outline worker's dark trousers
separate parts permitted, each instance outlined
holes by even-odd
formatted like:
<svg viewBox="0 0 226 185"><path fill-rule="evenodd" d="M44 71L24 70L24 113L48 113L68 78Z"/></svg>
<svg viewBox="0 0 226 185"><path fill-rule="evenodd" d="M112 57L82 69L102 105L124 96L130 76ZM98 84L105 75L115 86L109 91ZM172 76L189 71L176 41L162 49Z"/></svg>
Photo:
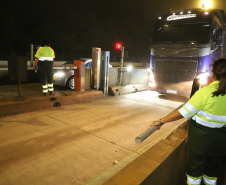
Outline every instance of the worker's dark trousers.
<svg viewBox="0 0 226 185"><path fill-rule="evenodd" d="M40 61L39 59L38 64L38 72L41 80L43 91L43 93L47 93L49 90L49 92L53 92L53 61Z"/></svg>
<svg viewBox="0 0 226 185"><path fill-rule="evenodd" d="M209 128L201 125L197 123L193 120L190 120L189 125L188 139L187 164L187 175L190 180L190 185L192 181L196 184L202 180L207 184L215 184L225 157L226 153L226 127L220 128Z"/></svg>

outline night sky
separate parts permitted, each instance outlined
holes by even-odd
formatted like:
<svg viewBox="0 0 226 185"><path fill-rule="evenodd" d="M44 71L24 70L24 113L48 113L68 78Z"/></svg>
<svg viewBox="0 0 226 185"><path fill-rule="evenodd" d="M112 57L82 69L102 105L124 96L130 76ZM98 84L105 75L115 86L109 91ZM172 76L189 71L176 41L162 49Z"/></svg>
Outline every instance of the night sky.
<svg viewBox="0 0 226 185"><path fill-rule="evenodd" d="M51 45L56 54L56 60L68 60L77 59L81 57L91 57L91 47L99 47L105 51L111 51L111 61L118 60L118 54L114 49L114 45L116 41L122 41L126 51L128 51L128 56L127 61L149 62L149 49L151 33L155 19L162 14L169 12L170 9L177 10L181 10L189 8L199 8L201 0L160 0L156 1L152 0L116 0L112 1L108 0L54 0L41 0L37 1L27 0L13 1L13 2L8 1L1 5L0 10L0 19L1 23L0 36L0 60L6 59L10 55L25 55L29 56L30 44L39 45L43 37L49 37L51 41ZM213 8L217 8L226 10L226 0L216 0L213 3Z"/></svg>

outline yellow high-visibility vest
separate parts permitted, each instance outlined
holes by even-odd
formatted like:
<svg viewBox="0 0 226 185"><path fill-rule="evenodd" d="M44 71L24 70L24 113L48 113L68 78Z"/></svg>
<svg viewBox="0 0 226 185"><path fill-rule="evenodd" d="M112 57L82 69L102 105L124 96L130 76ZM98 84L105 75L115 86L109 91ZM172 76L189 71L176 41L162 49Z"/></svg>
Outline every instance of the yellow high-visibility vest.
<svg viewBox="0 0 226 185"><path fill-rule="evenodd" d="M187 103L181 108L179 110L182 116L188 119L192 119L196 121L197 123L207 127L214 128L220 128L226 126L226 95L222 96L222 95L212 97L212 93L216 91L218 89L219 85L219 81L214 81L209 85L197 91Z"/></svg>
<svg viewBox="0 0 226 185"><path fill-rule="evenodd" d="M43 46L45 47L40 47L36 53L35 57L39 59L40 60L44 61L45 60L49 61L53 61L54 57L55 59L55 54L52 48L47 46Z"/></svg>

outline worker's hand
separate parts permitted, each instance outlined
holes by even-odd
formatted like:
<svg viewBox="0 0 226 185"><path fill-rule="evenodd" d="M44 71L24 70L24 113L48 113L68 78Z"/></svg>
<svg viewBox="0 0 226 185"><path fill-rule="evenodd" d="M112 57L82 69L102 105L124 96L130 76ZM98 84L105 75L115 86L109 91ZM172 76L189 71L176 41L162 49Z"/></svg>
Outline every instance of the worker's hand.
<svg viewBox="0 0 226 185"><path fill-rule="evenodd" d="M36 74L37 72L37 66L33 66L33 68L35 72Z"/></svg>
<svg viewBox="0 0 226 185"><path fill-rule="evenodd" d="M155 121L154 121L149 125L152 126L158 126L158 130L160 130L160 129L163 124L162 124L157 120Z"/></svg>

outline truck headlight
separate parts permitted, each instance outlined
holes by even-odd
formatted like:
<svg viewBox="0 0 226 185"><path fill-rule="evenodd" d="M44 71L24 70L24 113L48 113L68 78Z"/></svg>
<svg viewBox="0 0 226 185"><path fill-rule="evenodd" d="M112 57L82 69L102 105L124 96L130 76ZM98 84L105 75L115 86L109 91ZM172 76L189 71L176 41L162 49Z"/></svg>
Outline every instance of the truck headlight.
<svg viewBox="0 0 226 185"><path fill-rule="evenodd" d="M155 87L156 85L154 77L154 75L151 69L148 69L148 79L149 77L148 82L148 86L151 87Z"/></svg>
<svg viewBox="0 0 226 185"><path fill-rule="evenodd" d="M206 73L199 74L197 77L199 79L200 85L206 85L207 84L207 80L210 75L210 74L206 72Z"/></svg>

